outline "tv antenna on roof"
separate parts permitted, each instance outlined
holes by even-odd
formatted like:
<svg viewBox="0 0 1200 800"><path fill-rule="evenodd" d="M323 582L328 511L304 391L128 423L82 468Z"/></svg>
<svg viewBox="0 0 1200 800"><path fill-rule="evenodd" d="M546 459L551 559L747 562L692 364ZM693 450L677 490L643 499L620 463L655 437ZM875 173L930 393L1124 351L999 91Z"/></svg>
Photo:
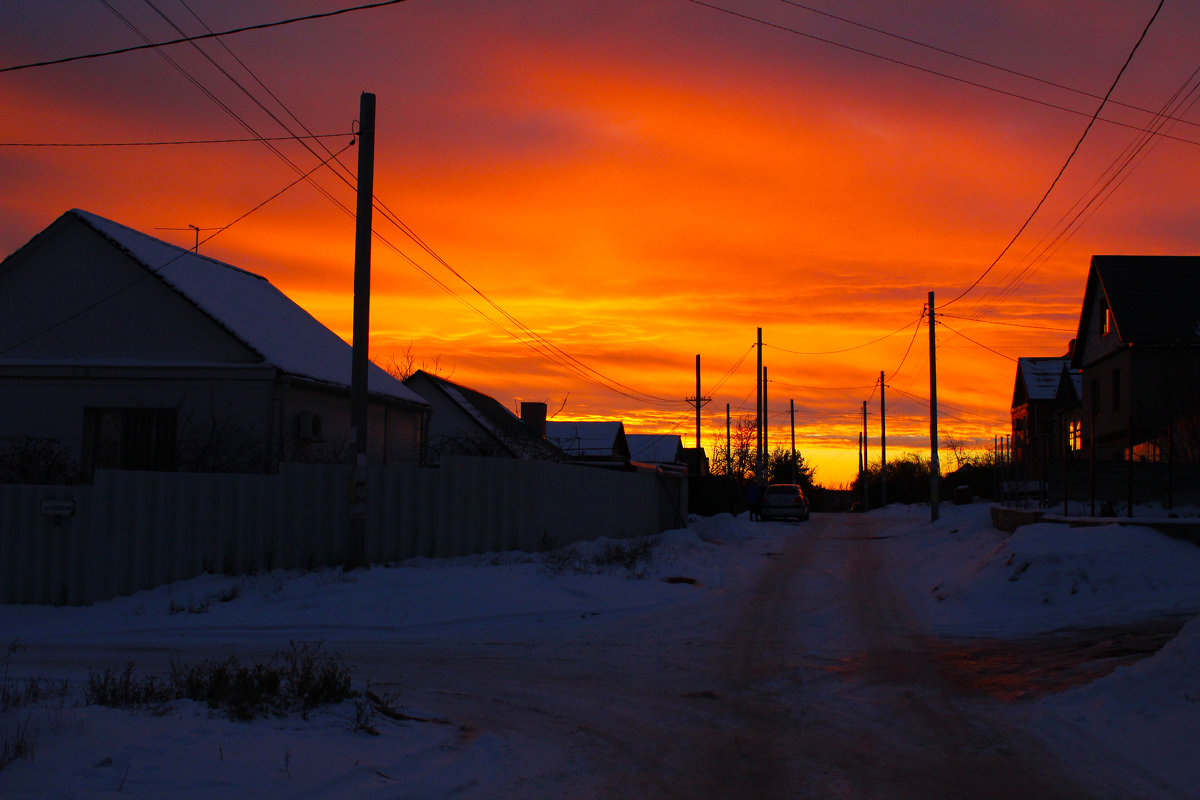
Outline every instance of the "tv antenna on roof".
<svg viewBox="0 0 1200 800"><path fill-rule="evenodd" d="M182 231L191 230L195 232L195 242L193 248L193 252L198 252L199 238L200 231L210 231L221 230L221 228L201 228L197 226L189 224L187 227L181 228L158 227L154 230L175 231Z"/></svg>

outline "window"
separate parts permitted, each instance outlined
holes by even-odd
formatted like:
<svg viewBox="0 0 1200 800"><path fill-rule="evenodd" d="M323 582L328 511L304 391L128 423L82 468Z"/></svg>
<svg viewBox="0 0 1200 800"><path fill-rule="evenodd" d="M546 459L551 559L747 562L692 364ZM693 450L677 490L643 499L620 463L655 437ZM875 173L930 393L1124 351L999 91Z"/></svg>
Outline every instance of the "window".
<svg viewBox="0 0 1200 800"><path fill-rule="evenodd" d="M1113 395L1112 406L1114 411L1121 409L1121 370L1118 368L1113 370L1112 375L1112 391Z"/></svg>
<svg viewBox="0 0 1200 800"><path fill-rule="evenodd" d="M1101 299L1100 306L1099 322L1101 335L1110 334L1113 330L1113 319L1111 310L1106 300Z"/></svg>
<svg viewBox="0 0 1200 800"><path fill-rule="evenodd" d="M1072 452L1077 452L1081 449L1082 437L1082 424L1080 420L1071 420L1069 426L1069 447Z"/></svg>
<svg viewBox="0 0 1200 800"><path fill-rule="evenodd" d="M84 411L84 440L83 457L85 474L91 476L98 469L174 471L176 467L176 440L177 410L171 409L116 408L89 408Z"/></svg>

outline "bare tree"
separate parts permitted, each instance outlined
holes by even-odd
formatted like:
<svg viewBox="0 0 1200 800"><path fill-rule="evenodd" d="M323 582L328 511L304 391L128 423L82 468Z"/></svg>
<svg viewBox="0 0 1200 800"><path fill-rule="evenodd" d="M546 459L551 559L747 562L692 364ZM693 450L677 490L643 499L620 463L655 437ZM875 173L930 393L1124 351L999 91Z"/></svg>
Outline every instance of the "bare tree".
<svg viewBox="0 0 1200 800"><path fill-rule="evenodd" d="M445 378L450 376L441 374L441 355L435 356L431 359L418 358L414 352L411 340L398 355L394 351L389 357L388 363L382 367L388 374L400 381L404 381L419 370Z"/></svg>

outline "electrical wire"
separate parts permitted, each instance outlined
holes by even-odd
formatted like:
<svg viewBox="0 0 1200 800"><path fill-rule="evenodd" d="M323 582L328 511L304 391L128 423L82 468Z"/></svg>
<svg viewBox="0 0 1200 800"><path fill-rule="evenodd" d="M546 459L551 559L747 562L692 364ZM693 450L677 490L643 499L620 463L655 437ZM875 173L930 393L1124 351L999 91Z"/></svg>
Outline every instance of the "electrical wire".
<svg viewBox="0 0 1200 800"><path fill-rule="evenodd" d="M974 64L1095 100L1101 100L1102 96L1089 91L1061 83L974 57L854 20L792 0L776 0L778 2L909 44ZM1109 98L1109 104L1148 114L1154 117L1158 113L1142 107ZM1199 127L1200 123L1196 123L1179 117L1170 117L1171 121Z"/></svg>
<svg viewBox="0 0 1200 800"><path fill-rule="evenodd" d="M868 56L885 62L995 93L1083 117L1092 117L1090 113L1025 95L922 66L863 48L850 45L727 8L702 0L687 0L687 2L751 22L859 54ZM1098 118L1103 122L1117 126L1142 131L1146 129L1136 125L1109 118ZM1200 141L1166 134L1160 134L1165 138L1200 146Z"/></svg>
<svg viewBox="0 0 1200 800"><path fill-rule="evenodd" d="M374 204L385 218L392 222L482 299L494 308L534 341L530 342L501 325L453 291L451 287L436 278L377 231L373 234L460 302L502 331L544 358L548 358L571 373L600 387L640 402L666 406L678 405L677 401L640 392L601 373L567 353L534 331L494 302L443 259L380 201L373 197ZM193 47L274 121L290 133L294 133L287 124L271 111L242 83L193 41ZM237 62L303 129L308 130L286 106L226 44L219 43ZM247 123L168 57L160 53L211 98L248 128ZM145 3L178 32L183 33L183 29L150 0ZM353 219L355 213L314 182L314 187ZM349 187L356 190L355 181L334 169L335 174ZM301 137L297 137L302 145L316 157L315 151ZM185 8L207 29L195 11L184 3ZM295 165L280 152L275 153L295 169ZM334 159L344 169L349 170Z"/></svg>
<svg viewBox="0 0 1200 800"><path fill-rule="evenodd" d="M1017 364L1017 359L998 351L971 338L961 331L957 330L943 321L939 324L971 343L994 354L1006 359Z"/></svg>
<svg viewBox="0 0 1200 800"><path fill-rule="evenodd" d="M1160 0L1155 11L1141 33L1093 115L1063 164L1045 192L1021 226L993 261L969 286L956 296L941 306L946 307L952 305L974 289L991 271L1010 249L1032 221L1060 180L1097 120L1101 111L1104 107L1149 31L1161 10L1165 0Z"/></svg>
<svg viewBox="0 0 1200 800"><path fill-rule="evenodd" d="M309 134L305 136L290 136L191 140L118 142L36 142L0 142L0 147L51 148L97 148L120 147L141 147L252 143L298 140L309 138L315 139L353 136L352 132L331 134Z"/></svg>
<svg viewBox="0 0 1200 800"><path fill-rule="evenodd" d="M990 313L1065 245L1116 191L1148 156L1151 149L1157 145L1159 140L1147 134L1141 134L1132 140L1093 183L1089 190L1066 211L1052 229L1057 231L1048 241L1046 236L1029 250L1024 259L1028 263L1000 289L987 289L983 297L993 296L992 300L978 309L976 316ZM1179 114L1188 114L1200 98L1200 67L1198 67L1161 107L1153 126L1173 125Z"/></svg>
<svg viewBox="0 0 1200 800"><path fill-rule="evenodd" d="M910 327L914 323L908 323L898 329L885 335L860 344L845 348L835 350L806 352L792 350L769 344L764 342L764 347L769 347L776 350L794 355L807 356L814 356L838 354L849 352L867 347L892 337L902 332Z"/></svg>
<svg viewBox="0 0 1200 800"><path fill-rule="evenodd" d="M378 2L270 22L229 29L219 32L193 36L188 36L160 42L148 42L141 45L17 65L0 68L0 73L17 71L116 55L150 49L156 50L174 45L228 36L251 31L267 29L302 22L332 17L355 12L400 4L407 0L383 0Z"/></svg>
<svg viewBox="0 0 1200 800"><path fill-rule="evenodd" d="M938 314L939 319L949 318L987 324L1028 329L1048 331L1062 333L1075 333L1077 329L1064 329L1030 324L1020 323L1005 322L997 320L988 320L965 316L951 314L939 311Z"/></svg>
<svg viewBox="0 0 1200 800"><path fill-rule="evenodd" d="M927 305L924 305L922 311L913 327L913 334L907 347L898 365L890 374L894 381L903 367L910 353L915 342L916 337L920 330L922 320L924 320L927 312Z"/></svg>

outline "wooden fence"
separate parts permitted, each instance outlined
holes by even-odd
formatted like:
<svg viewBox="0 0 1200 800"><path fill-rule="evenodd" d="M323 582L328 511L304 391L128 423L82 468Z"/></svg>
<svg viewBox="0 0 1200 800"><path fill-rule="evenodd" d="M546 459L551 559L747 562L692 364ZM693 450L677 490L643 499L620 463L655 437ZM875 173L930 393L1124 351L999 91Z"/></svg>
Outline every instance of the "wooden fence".
<svg viewBox="0 0 1200 800"><path fill-rule="evenodd" d="M206 573L248 574L263 570L305 568L344 563L347 553L352 472L346 466L284 465L278 475L219 475L98 470L92 486L0 486L0 603L88 604ZM549 462L461 457L436 468L376 467L369 473L366 556L370 563L386 563L416 556L449 557L504 550L535 551L600 537L623 538L648 535L685 524L687 509L686 478L655 470L618 471Z"/></svg>

